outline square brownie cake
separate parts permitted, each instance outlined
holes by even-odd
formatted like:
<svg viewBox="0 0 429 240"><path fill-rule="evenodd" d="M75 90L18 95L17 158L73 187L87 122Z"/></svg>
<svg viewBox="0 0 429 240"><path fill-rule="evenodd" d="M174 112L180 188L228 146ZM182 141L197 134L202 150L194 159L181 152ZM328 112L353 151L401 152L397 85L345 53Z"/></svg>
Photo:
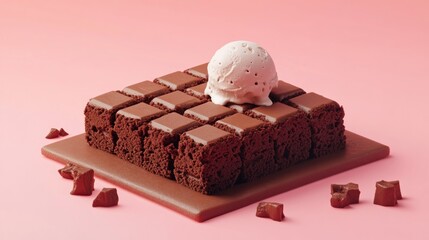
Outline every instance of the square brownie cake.
<svg viewBox="0 0 429 240"><path fill-rule="evenodd" d="M187 73L195 76L198 77L202 78L206 80L208 79L208 71L207 69L208 63L205 63L185 70L185 73Z"/></svg>
<svg viewBox="0 0 429 240"><path fill-rule="evenodd" d="M306 93L304 90L291 84L287 83L283 81L278 81L278 86L272 89L270 94L270 98L275 102L282 102L286 103L290 99Z"/></svg>
<svg viewBox="0 0 429 240"><path fill-rule="evenodd" d="M184 92L190 95L205 101L209 101L210 100L210 96L204 94L205 89L207 85L207 83L203 83L186 89L185 90Z"/></svg>
<svg viewBox="0 0 429 240"><path fill-rule="evenodd" d="M344 134L345 129L344 124L344 110L338 103L332 100L315 93L311 92L296 97L289 100L291 105L307 113L310 122L311 136L312 141L311 152L311 157L317 157L329 154L345 148L345 142L346 138Z"/></svg>
<svg viewBox="0 0 429 240"><path fill-rule="evenodd" d="M273 133L274 143L274 147L276 163L279 168L284 168L298 162L309 158L311 143L311 134L307 115L302 111L279 102L277 102L270 106L263 106L254 108L248 111L247 114L265 121L269 123Z"/></svg>
<svg viewBox="0 0 429 240"><path fill-rule="evenodd" d="M177 112L181 114L183 114L186 109L193 107L202 103L204 101L180 91L175 91L173 92L159 96L153 99L150 104L156 107L164 110L168 112Z"/></svg>
<svg viewBox="0 0 429 240"><path fill-rule="evenodd" d="M115 149L115 154L120 158L128 161L138 166L142 166L144 149L144 140L147 135L148 125L150 121L165 114L166 112L142 102L120 110L116 114L116 119L114 129L118 137L117 143Z"/></svg>
<svg viewBox="0 0 429 240"><path fill-rule="evenodd" d="M155 83L151 81L142 81L144 82L137 83L124 88L122 91L123 93L136 99L139 101L142 101L148 103L154 98L156 97L170 92L170 90L168 87L158 84Z"/></svg>
<svg viewBox="0 0 429 240"><path fill-rule="evenodd" d="M112 91L98 96L89 100L84 110L85 120L85 127L86 139L89 145L101 150L111 153L113 153L115 148L117 137L116 133L113 130L116 112L121 109L136 103L135 99L131 98L116 91Z"/></svg>
<svg viewBox="0 0 429 240"><path fill-rule="evenodd" d="M217 121L214 126L224 130L238 135L242 144L240 151L240 156L242 163L242 167L239 179L240 182L252 181L276 170L276 166L274 156L274 140L272 131L268 124L262 121L245 115L240 113L235 114Z"/></svg>
<svg viewBox="0 0 429 240"><path fill-rule="evenodd" d="M183 90L190 87L203 83L205 80L202 78L191 75L183 72L177 71L172 73L171 73L155 79L154 82L168 87L169 88L173 91L179 90Z"/></svg>
<svg viewBox="0 0 429 240"><path fill-rule="evenodd" d="M148 171L164 177L173 179L174 177L173 172L174 162L178 154L177 151L180 135L184 132L200 126L200 123L191 119L185 117L177 113L173 112L153 120L149 123L148 135L144 140L144 156L142 166Z"/></svg>
<svg viewBox="0 0 429 240"><path fill-rule="evenodd" d="M211 102L206 102L206 103L199 105L189 109L184 112L184 116L191 118L205 124L212 124L218 120L224 117L234 114L236 111L230 108L220 105L215 104Z"/></svg>
<svg viewBox="0 0 429 240"><path fill-rule="evenodd" d="M181 135L178 150L178 157L174 163L174 173L177 182L199 192L206 194L214 194L231 187L235 184L241 168L241 161L239 156L241 143L237 135L230 133L209 125L205 125L186 132Z"/></svg>

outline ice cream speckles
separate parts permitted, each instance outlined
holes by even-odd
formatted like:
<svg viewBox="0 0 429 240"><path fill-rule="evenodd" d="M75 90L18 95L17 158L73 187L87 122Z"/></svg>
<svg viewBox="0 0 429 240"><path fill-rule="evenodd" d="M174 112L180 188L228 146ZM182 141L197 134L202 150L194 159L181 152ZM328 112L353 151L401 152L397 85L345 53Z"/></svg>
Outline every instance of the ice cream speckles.
<svg viewBox="0 0 429 240"><path fill-rule="evenodd" d="M208 75L209 77L207 86L205 90L205 94L210 96L213 103L224 105L229 102L240 104L247 103L252 103L258 105L270 106L272 102L269 98L269 94L272 88L277 87L278 78L274 63L270 55L261 47L255 43L247 41L234 41L225 45L216 52L208 64Z"/></svg>

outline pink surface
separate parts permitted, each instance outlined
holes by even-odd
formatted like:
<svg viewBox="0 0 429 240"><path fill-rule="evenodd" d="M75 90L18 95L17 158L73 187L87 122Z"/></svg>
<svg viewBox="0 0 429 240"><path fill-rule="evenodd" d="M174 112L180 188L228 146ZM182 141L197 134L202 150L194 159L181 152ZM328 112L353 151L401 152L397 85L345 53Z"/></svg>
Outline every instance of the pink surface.
<svg viewBox="0 0 429 240"><path fill-rule="evenodd" d="M428 4L423 1L361 1L352 3L344 1L280 1L276 3L228 2L130 1L114 4L102 1L63 3L55 1L2 1L0 8L0 125L1 134L0 187L0 239L73 239L77 236L94 237L98 239L144 239L162 238L191 239L203 236L207 239L217 239L221 236L258 239L262 236L286 238L317 239L347 236L349 240L381 237L379 239L428 238L429 186L428 180L429 162L426 154L429 129L426 124L429 114L425 106L428 102L429 19L427 15ZM98 94L208 61L216 49L225 43L239 38L258 42L269 51L275 62L281 79L336 100L345 107L347 129L390 146L392 155L384 160L351 170L267 199L284 203L286 220L280 223L255 217L256 204L202 223L197 223L145 199L119 188L120 206L113 208L91 208L92 200L103 187L113 187L109 183L96 178L96 190L91 197L70 196L71 182L61 178L57 172L61 165L42 156L39 148L54 141L43 138L51 127L65 128L72 136L83 132L83 107L88 99ZM329 187L331 183L345 183L351 181L359 183L361 191L361 203L346 209L335 209L329 206ZM388 208L372 204L376 180L400 180L404 198L397 207Z"/></svg>

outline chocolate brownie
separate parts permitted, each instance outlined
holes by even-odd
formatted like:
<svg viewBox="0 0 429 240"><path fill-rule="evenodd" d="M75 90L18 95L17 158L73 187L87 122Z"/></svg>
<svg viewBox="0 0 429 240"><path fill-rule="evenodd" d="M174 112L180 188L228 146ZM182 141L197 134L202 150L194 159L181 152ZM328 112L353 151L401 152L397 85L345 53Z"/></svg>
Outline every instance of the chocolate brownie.
<svg viewBox="0 0 429 240"><path fill-rule="evenodd" d="M337 102L322 96L315 93L307 93L291 99L289 101L291 105L307 113L310 121L311 136L312 140L311 153L311 157L317 157L329 154L345 148L345 144L346 138L344 134L345 129L344 124L344 109Z"/></svg>
<svg viewBox="0 0 429 240"><path fill-rule="evenodd" d="M173 112L151 121L149 125L148 135L144 140L144 156L142 166L148 171L164 177L173 179L174 177L173 172L174 162L177 156L177 150L180 134L184 132L200 126L201 124L193 120Z"/></svg>
<svg viewBox="0 0 429 240"><path fill-rule="evenodd" d="M238 136L209 125L205 125L186 132L181 135L178 150L178 157L174 163L174 174L177 182L199 192L206 194L214 194L233 186L239 175L241 167L241 161L239 156L241 143Z"/></svg>
<svg viewBox="0 0 429 240"><path fill-rule="evenodd" d="M248 111L247 114L253 117L259 118L269 123L272 130L274 141L274 147L276 163L279 168L284 168L300 161L308 159L311 145L311 139L309 122L306 114L302 111L279 102L277 102L270 106L263 106L254 108Z"/></svg>
<svg viewBox="0 0 429 240"><path fill-rule="evenodd" d="M171 73L155 79L154 82L166 86L172 90L172 91L179 90L183 90L190 87L203 83L205 80L202 78L191 75L183 72L177 71L172 73Z"/></svg>
<svg viewBox="0 0 429 240"><path fill-rule="evenodd" d="M118 138L115 150L115 154L122 159L126 160L138 166L142 166L144 146L144 139L147 135L148 125L150 121L165 114L165 111L159 109L142 102L120 110L116 114L116 119L114 129L117 134Z"/></svg>
<svg viewBox="0 0 429 240"><path fill-rule="evenodd" d="M199 105L189 109L184 112L184 116L191 118L205 124L212 124L216 121L222 118L235 113L236 111L230 108L220 105L215 104L211 102L206 102L206 103Z"/></svg>
<svg viewBox="0 0 429 240"><path fill-rule="evenodd" d="M154 98L167 93L171 91L168 87L155 83L151 81L145 81L125 87L122 91L123 93L136 99L139 101L142 101L148 103Z"/></svg>
<svg viewBox="0 0 429 240"><path fill-rule="evenodd" d="M189 94L190 95L198 98L202 100L206 101L210 100L210 96L209 95L205 95L204 92L207 85L207 83L203 83L198 85L185 89L185 93Z"/></svg>
<svg viewBox="0 0 429 240"><path fill-rule="evenodd" d="M217 121L215 126L226 131L233 133L239 136L242 143L240 151L240 157L242 161L242 167L239 179L240 182L252 181L276 170L276 166L274 158L274 143L273 134L268 124L262 121L245 115L240 112Z"/></svg>
<svg viewBox="0 0 429 240"><path fill-rule="evenodd" d="M113 129L116 112L120 109L134 104L136 101L132 98L115 91L112 91L98 96L89 100L84 111L85 119L85 127L86 139L89 144L90 145L98 149L111 153L113 153L116 144L117 136Z"/></svg>
<svg viewBox="0 0 429 240"><path fill-rule="evenodd" d="M180 91L175 91L173 92L159 96L153 99L150 104L156 107L164 110L168 112L177 112L181 114L187 109L203 103L203 101L197 98L184 93Z"/></svg>
<svg viewBox="0 0 429 240"><path fill-rule="evenodd" d="M239 113L244 113L253 108L257 106L256 105L248 103L240 104L230 103L229 102L226 106L237 111Z"/></svg>
<svg viewBox="0 0 429 240"><path fill-rule="evenodd" d="M205 63L185 70L186 73L202 78L206 80L208 79L208 71L207 66L208 68L208 63Z"/></svg>

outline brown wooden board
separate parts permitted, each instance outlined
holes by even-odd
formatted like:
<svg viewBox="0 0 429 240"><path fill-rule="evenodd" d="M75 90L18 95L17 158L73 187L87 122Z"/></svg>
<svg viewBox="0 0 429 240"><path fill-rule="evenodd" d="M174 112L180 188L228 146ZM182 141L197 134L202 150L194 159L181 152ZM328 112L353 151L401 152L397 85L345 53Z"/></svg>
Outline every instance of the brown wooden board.
<svg viewBox="0 0 429 240"><path fill-rule="evenodd" d="M240 184L216 196L203 195L178 184L174 181L166 179L150 173L111 154L92 148L86 143L84 134L79 135L47 145L42 148L42 154L51 159L64 163L69 162L93 169L97 176L120 186L197 221L201 222L262 200L269 197L329 176L387 157L389 153L389 147L346 130L347 141L346 150L323 157L306 161L251 183Z"/></svg>

